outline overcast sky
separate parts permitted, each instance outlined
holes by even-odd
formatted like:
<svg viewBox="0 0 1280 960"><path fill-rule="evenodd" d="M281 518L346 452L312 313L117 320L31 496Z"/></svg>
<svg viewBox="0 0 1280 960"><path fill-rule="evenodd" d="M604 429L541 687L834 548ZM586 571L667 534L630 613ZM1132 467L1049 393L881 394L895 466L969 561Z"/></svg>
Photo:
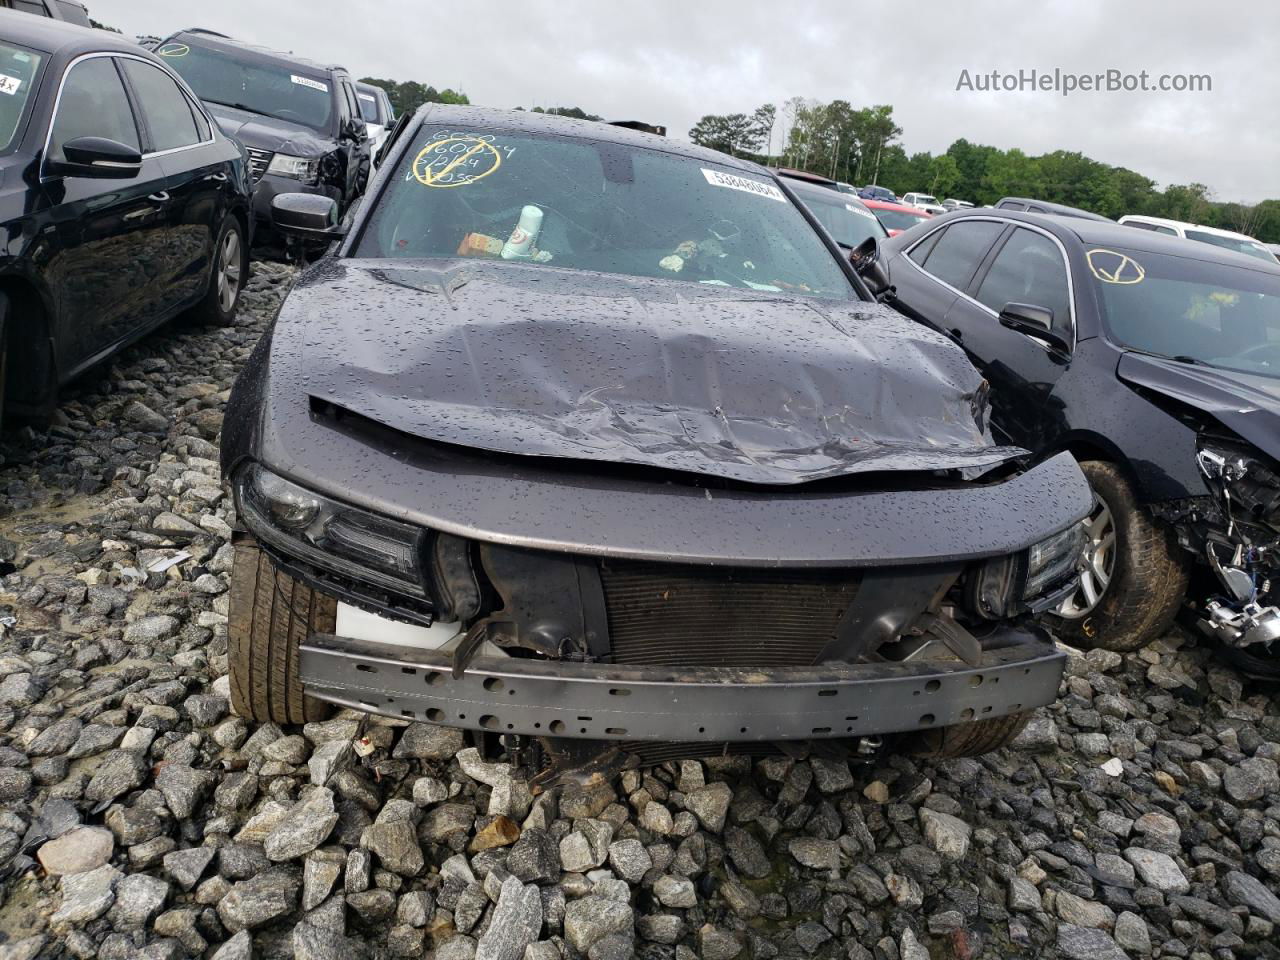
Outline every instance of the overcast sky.
<svg viewBox="0 0 1280 960"><path fill-rule="evenodd" d="M892 103L906 150L942 151L956 138L1037 153L1064 148L1137 170L1161 184L1204 181L1217 199L1255 201L1280 194L1280 5L1271 0L1084 0L1030 3L1010 0L910 0L895 3L648 0L629 2L553 0L456 4L418 0L87 0L93 18L129 33L165 34L195 24L321 60L341 62L354 73L459 88L475 103L494 106L575 105L610 119L638 119L664 125L681 138L702 113L745 112L798 95L825 101L843 97L855 106ZM956 90L961 74L1056 69L1083 74L1114 69L1134 73L1211 75L1211 93L981 93Z"/></svg>

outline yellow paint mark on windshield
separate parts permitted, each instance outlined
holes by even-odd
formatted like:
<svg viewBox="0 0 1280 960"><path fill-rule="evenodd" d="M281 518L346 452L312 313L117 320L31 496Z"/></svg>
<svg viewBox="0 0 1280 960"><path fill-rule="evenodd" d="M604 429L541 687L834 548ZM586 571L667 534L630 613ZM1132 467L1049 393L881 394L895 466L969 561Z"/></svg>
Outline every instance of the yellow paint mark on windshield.
<svg viewBox="0 0 1280 960"><path fill-rule="evenodd" d="M464 136L441 139L427 144L415 158L412 169L413 175L424 186L440 188L458 187L472 183L496 171L501 165L502 160L501 153L493 144L475 137Z"/></svg>
<svg viewBox="0 0 1280 960"><path fill-rule="evenodd" d="M156 52L159 56L174 58L185 56L190 52L189 46L185 44L176 42L166 44L160 47Z"/></svg>
<svg viewBox="0 0 1280 960"><path fill-rule="evenodd" d="M1102 248L1096 248L1087 252L1087 260L1091 271L1097 279L1105 283L1125 285L1141 283L1145 277L1145 269L1128 255Z"/></svg>

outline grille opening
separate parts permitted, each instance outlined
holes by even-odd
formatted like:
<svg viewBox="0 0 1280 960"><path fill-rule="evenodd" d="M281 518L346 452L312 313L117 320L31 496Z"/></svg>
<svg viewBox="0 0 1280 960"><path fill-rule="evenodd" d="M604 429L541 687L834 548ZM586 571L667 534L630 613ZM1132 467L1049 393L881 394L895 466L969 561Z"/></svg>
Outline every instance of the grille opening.
<svg viewBox="0 0 1280 960"><path fill-rule="evenodd" d="M614 663L681 666L733 666L762 668L813 665L835 636L840 620L856 594L860 576L855 570L785 570L742 568L714 568L646 562L607 560L600 565Z"/></svg>

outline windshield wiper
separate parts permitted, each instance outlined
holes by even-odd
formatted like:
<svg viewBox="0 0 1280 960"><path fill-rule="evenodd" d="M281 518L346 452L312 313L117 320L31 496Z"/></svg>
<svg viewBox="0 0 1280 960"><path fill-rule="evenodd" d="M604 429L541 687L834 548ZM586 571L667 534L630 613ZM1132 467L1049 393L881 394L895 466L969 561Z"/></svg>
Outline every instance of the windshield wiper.
<svg viewBox="0 0 1280 960"><path fill-rule="evenodd" d="M1209 367L1213 367L1214 365L1200 358L1185 354L1171 355L1154 352L1131 347L1130 349L1137 353L1152 357L1190 365Z"/></svg>
<svg viewBox="0 0 1280 960"><path fill-rule="evenodd" d="M243 103L237 102L228 102L205 98L207 102L242 110L264 116L273 116Z"/></svg>

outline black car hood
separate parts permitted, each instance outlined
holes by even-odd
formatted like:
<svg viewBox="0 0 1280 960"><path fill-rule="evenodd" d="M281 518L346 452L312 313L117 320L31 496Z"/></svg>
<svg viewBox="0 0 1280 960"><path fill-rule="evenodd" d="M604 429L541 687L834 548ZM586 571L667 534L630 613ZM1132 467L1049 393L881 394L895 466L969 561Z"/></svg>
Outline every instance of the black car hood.
<svg viewBox="0 0 1280 960"><path fill-rule="evenodd" d="M1121 380L1159 393L1208 414L1271 457L1280 459L1280 380L1261 375L1185 363L1141 353L1127 352L1120 357L1117 374Z"/></svg>
<svg viewBox="0 0 1280 960"><path fill-rule="evenodd" d="M1021 455L1021 449L994 447L973 414L985 402L983 380L954 344L884 306L862 302L835 303L672 281L639 279L498 262L326 260L304 276L286 301L272 337L271 392L290 391L298 402L325 401L415 437L507 454L637 464L761 484L786 484L875 470L983 469Z"/></svg>
<svg viewBox="0 0 1280 960"><path fill-rule="evenodd" d="M331 139L304 125L207 101L203 101L210 114L214 117L223 133L239 140L247 147L283 153L306 158L318 158L334 149L334 143Z"/></svg>

